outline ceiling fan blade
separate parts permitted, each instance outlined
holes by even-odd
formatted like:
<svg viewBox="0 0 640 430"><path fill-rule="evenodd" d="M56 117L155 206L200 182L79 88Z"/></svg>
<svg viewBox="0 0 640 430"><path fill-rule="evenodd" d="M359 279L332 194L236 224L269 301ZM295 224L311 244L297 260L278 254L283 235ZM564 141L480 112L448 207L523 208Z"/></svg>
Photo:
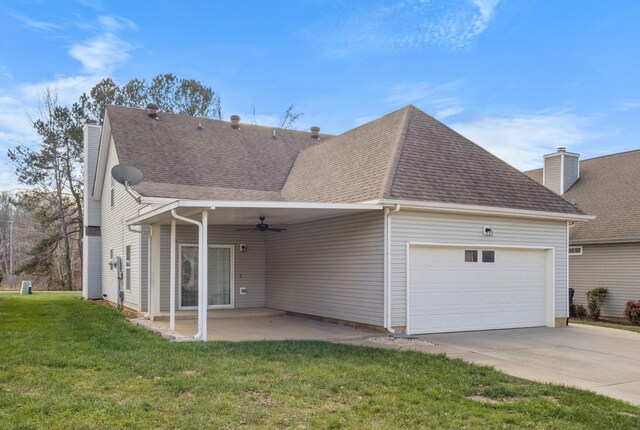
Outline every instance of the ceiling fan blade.
<svg viewBox="0 0 640 430"><path fill-rule="evenodd" d="M269 231L278 232L286 231L286 229L284 228L278 228L270 227L265 230Z"/></svg>
<svg viewBox="0 0 640 430"><path fill-rule="evenodd" d="M254 227L252 228L237 229L234 231L260 231Z"/></svg>

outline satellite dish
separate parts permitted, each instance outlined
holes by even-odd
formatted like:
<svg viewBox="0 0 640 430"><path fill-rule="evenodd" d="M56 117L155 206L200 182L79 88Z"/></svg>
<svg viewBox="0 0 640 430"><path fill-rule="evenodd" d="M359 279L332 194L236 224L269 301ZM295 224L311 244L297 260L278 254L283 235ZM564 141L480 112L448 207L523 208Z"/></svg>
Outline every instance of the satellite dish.
<svg viewBox="0 0 640 430"><path fill-rule="evenodd" d="M128 165L124 165L120 164L113 167L111 171L112 177L118 182L126 186L135 186L143 181L143 175L141 171L136 167Z"/></svg>

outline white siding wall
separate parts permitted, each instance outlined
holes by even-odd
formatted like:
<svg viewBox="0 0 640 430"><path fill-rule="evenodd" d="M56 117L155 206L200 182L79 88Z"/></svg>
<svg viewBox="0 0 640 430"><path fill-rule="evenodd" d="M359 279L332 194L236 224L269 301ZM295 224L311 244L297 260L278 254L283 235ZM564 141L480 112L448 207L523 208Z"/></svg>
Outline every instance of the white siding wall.
<svg viewBox="0 0 640 430"><path fill-rule="evenodd" d="M561 158L563 157L559 154L554 156L544 158L544 185L548 188L554 192L558 194L562 194L561 185Z"/></svg>
<svg viewBox="0 0 640 430"><path fill-rule="evenodd" d="M83 162L84 172L85 195L83 207L84 226L101 226L101 207L100 202L93 199L91 191L93 186L96 171L96 167L101 131L101 126L87 124L84 128L84 158ZM101 281L102 271L101 267L102 261L101 257L102 253L101 236L85 236L83 238L83 297L90 299L96 299L101 298L102 290L102 283Z"/></svg>
<svg viewBox="0 0 640 430"><path fill-rule="evenodd" d="M627 244L583 245L583 255L573 255L569 257L569 269L570 287L575 289L574 303L586 306L586 292L591 289L599 287L609 288L609 293L602 310L602 316L623 317L624 306L628 300L640 300L640 243L629 243Z"/></svg>
<svg viewBox="0 0 640 430"><path fill-rule="evenodd" d="M247 228L247 226L222 226L208 225L208 237L209 245L234 245L234 268L235 308L260 307L265 307L265 234L255 231L237 231L238 228ZM160 246L160 289L160 311L168 311L170 300L170 225L163 225L160 229L161 233ZM176 229L176 264L179 264L179 244L198 244L198 230L197 226L178 225ZM176 306L179 307L179 273L178 266L176 266ZM242 253L239 248L239 244L247 244L247 253ZM240 294L240 288L247 288L247 293L243 295ZM211 213L210 218L215 216L215 212Z"/></svg>
<svg viewBox="0 0 640 430"><path fill-rule="evenodd" d="M106 299L112 302L117 303L117 279L115 269L111 271L108 264L110 249L114 249L114 257L118 256L122 257L124 263L126 245L131 245L131 291L125 291L124 304L128 308L139 309L140 281L141 260L140 255L140 235L129 231L125 223L126 220L137 215L140 205L129 195L121 184L115 182L115 205L111 208L111 170L113 166L118 164L118 159L113 141L111 141L109 147L101 202L102 236L102 293L106 295ZM125 289L123 280L123 290Z"/></svg>
<svg viewBox="0 0 640 430"><path fill-rule="evenodd" d="M267 238L266 283L266 307L294 312L382 326L384 322L384 226L382 210L288 226L286 232L270 234Z"/></svg>
<svg viewBox="0 0 640 430"><path fill-rule="evenodd" d="M401 211L391 216L391 262L392 326L397 327L406 326L406 245L407 241L438 243L503 245L549 247L555 247L555 317L566 317L567 295L567 231L566 222L512 219L508 218ZM483 236L482 229L485 225L490 226L495 234L491 237Z"/></svg>

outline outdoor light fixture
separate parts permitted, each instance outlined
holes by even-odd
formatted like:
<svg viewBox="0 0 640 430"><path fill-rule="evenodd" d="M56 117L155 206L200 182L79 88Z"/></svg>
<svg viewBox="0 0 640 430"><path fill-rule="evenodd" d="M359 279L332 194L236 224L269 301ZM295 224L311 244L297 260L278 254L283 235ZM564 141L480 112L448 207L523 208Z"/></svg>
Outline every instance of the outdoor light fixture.
<svg viewBox="0 0 640 430"><path fill-rule="evenodd" d="M493 236L493 230L492 228L488 226L484 226L483 229L483 235L486 236Z"/></svg>
<svg viewBox="0 0 640 430"><path fill-rule="evenodd" d="M241 252L243 253L247 252L247 248L246 244L240 244L240 246L239 247Z"/></svg>

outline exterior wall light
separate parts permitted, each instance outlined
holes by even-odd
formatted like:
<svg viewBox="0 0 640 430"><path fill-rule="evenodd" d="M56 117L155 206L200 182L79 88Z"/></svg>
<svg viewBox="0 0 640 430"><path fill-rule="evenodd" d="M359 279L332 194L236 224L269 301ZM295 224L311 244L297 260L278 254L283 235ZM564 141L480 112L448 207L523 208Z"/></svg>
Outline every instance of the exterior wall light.
<svg viewBox="0 0 640 430"><path fill-rule="evenodd" d="M243 253L247 252L247 248L246 244L240 244L240 246L239 247L241 252Z"/></svg>
<svg viewBox="0 0 640 430"><path fill-rule="evenodd" d="M492 228L488 226L484 226L483 229L483 235L486 236L493 236L493 230Z"/></svg>

